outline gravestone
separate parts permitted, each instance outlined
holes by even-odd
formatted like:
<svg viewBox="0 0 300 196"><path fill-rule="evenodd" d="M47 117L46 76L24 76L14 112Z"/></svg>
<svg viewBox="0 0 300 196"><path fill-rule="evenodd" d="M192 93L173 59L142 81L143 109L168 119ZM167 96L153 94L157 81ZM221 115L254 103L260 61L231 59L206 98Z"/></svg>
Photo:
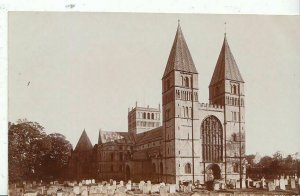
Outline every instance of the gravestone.
<svg viewBox="0 0 300 196"><path fill-rule="evenodd" d="M95 184L95 179L92 179L91 182L93 184Z"/></svg>
<svg viewBox="0 0 300 196"><path fill-rule="evenodd" d="M174 184L170 184L169 187L169 193L176 193L176 185Z"/></svg>
<svg viewBox="0 0 300 196"><path fill-rule="evenodd" d="M277 179L275 179L275 187L279 187L280 183L279 185L279 180Z"/></svg>
<svg viewBox="0 0 300 196"><path fill-rule="evenodd" d="M296 184L295 179L291 179L291 189L295 189L296 188Z"/></svg>
<svg viewBox="0 0 300 196"><path fill-rule="evenodd" d="M240 188L245 189L246 187L246 181L243 177L242 182L242 187Z"/></svg>
<svg viewBox="0 0 300 196"><path fill-rule="evenodd" d="M250 182L252 181L249 176L247 179L247 188L250 188Z"/></svg>
<svg viewBox="0 0 300 196"><path fill-rule="evenodd" d="M160 185L156 184L155 184L151 186L151 193L158 193L159 191L159 189Z"/></svg>
<svg viewBox="0 0 300 196"><path fill-rule="evenodd" d="M114 184L113 183L113 179L110 179L109 182L110 185Z"/></svg>
<svg viewBox="0 0 300 196"><path fill-rule="evenodd" d="M131 183L127 183L126 185L126 189L129 190L133 189L132 188L132 187Z"/></svg>
<svg viewBox="0 0 300 196"><path fill-rule="evenodd" d="M81 193L81 196L88 196L88 192L85 188Z"/></svg>
<svg viewBox="0 0 300 196"><path fill-rule="evenodd" d="M285 180L286 179L281 178L279 181L279 188L282 190L286 190L285 185L286 187Z"/></svg>
<svg viewBox="0 0 300 196"><path fill-rule="evenodd" d="M148 194L149 192L148 185L146 184L144 184L142 188L143 195L144 194ZM151 190L151 189L150 188L150 190Z"/></svg>
<svg viewBox="0 0 300 196"><path fill-rule="evenodd" d="M84 185L80 182L79 185L80 186Z"/></svg>
<svg viewBox="0 0 300 196"><path fill-rule="evenodd" d="M101 193L106 194L107 194L108 190L107 192L107 186L106 185L102 187L102 189Z"/></svg>
<svg viewBox="0 0 300 196"><path fill-rule="evenodd" d="M147 182L146 186L147 184L147 189L148 193L151 192L151 188L152 184L151 186L151 181L147 181Z"/></svg>
<svg viewBox="0 0 300 196"><path fill-rule="evenodd" d="M192 192L192 183L189 183L187 187L187 191L190 192Z"/></svg>
<svg viewBox="0 0 300 196"><path fill-rule="evenodd" d="M107 193L109 195L114 195L115 191L116 190L112 187L109 188L108 186Z"/></svg>
<svg viewBox="0 0 300 196"><path fill-rule="evenodd" d="M266 178L262 177L261 182L262 188L264 188L266 186L265 179Z"/></svg>
<svg viewBox="0 0 300 196"><path fill-rule="evenodd" d="M159 189L159 194L162 196L167 196L168 195L166 186L160 186Z"/></svg>
<svg viewBox="0 0 300 196"><path fill-rule="evenodd" d="M259 182L257 182L256 181L255 186L257 189L261 187Z"/></svg>
<svg viewBox="0 0 300 196"><path fill-rule="evenodd" d="M220 184L218 183L214 183L214 185L213 189L216 190L220 190Z"/></svg>
<svg viewBox="0 0 300 196"><path fill-rule="evenodd" d="M236 189L240 189L240 182L238 181L236 181L235 186Z"/></svg>
<svg viewBox="0 0 300 196"><path fill-rule="evenodd" d="M118 185L116 184L118 183L114 180L112 184L114 186Z"/></svg>
<svg viewBox="0 0 300 196"><path fill-rule="evenodd" d="M275 189L275 184L273 182L269 182L268 185L268 191L274 191Z"/></svg>
<svg viewBox="0 0 300 196"><path fill-rule="evenodd" d="M139 186L139 190L143 190L143 187L145 183L144 181L140 181Z"/></svg>
<svg viewBox="0 0 300 196"><path fill-rule="evenodd" d="M121 180L120 182L120 186L124 186L124 181Z"/></svg>

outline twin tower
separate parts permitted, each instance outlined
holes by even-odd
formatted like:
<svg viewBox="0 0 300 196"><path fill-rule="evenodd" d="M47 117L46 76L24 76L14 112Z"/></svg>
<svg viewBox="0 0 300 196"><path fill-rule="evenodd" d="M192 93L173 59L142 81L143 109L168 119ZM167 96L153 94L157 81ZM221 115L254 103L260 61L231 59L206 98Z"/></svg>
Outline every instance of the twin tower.
<svg viewBox="0 0 300 196"><path fill-rule="evenodd" d="M244 82L231 51L225 35L223 43L209 87L209 103L199 103L198 98L198 73L183 35L180 25L178 26L175 38L162 79L162 106L157 109L153 108L134 107L128 114L128 132L117 132L99 131L99 142L93 147L84 131L75 149L69 162L70 173L73 178L80 179L89 178L131 180L137 182L141 180L150 180L154 182L163 182L180 184L180 182L189 181L204 183L213 179L236 180L242 182L245 177L245 129Z"/></svg>
<svg viewBox="0 0 300 196"><path fill-rule="evenodd" d="M169 58L162 79L162 113L163 125L162 137L163 173L166 181L178 183L180 181L197 181L203 182L213 179L238 180L242 182L245 177L245 133L244 82L230 48L225 35L222 47L209 86L209 103L199 103L198 98L198 73L185 40L179 23Z"/></svg>

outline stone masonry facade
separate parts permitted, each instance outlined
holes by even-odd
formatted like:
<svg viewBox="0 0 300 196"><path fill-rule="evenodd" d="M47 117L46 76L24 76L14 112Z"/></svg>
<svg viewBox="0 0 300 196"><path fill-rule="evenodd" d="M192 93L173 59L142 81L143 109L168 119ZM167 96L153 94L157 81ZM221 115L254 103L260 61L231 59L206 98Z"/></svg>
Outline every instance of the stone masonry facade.
<svg viewBox="0 0 300 196"><path fill-rule="evenodd" d="M234 180L240 180L245 179L245 105L244 82L230 48L225 34L223 44L209 86L209 103L199 103L198 98L198 73L183 35L180 25L178 24L177 31L162 80L162 107L155 108L145 107L140 107L136 104L134 108L128 111L128 132L117 132L99 131L98 143L93 146L84 130L69 161L69 173L70 177L78 180L92 178L106 180L110 179L139 181L144 180L177 184L187 181L202 183L213 179Z"/></svg>

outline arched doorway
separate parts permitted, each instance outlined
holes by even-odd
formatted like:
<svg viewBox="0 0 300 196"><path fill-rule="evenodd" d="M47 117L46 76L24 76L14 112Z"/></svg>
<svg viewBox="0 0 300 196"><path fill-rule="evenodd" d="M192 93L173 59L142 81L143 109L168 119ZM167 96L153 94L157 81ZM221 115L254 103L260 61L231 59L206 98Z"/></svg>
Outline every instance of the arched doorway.
<svg viewBox="0 0 300 196"><path fill-rule="evenodd" d="M212 180L209 178L213 177L213 181L215 179L221 179L221 170L219 166L220 165L215 164L211 164L207 166L206 169L206 173L208 177L207 181L208 180Z"/></svg>
<svg viewBox="0 0 300 196"><path fill-rule="evenodd" d="M130 180L130 176L131 178L130 173L130 168L127 164L126 168L125 177L126 180Z"/></svg>

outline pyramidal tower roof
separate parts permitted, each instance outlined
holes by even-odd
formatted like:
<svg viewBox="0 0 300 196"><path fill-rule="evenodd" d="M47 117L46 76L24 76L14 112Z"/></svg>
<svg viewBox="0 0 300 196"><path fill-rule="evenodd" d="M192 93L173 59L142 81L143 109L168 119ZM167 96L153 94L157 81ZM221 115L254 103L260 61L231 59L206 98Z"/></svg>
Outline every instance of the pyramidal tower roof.
<svg viewBox="0 0 300 196"><path fill-rule="evenodd" d="M90 140L85 130L84 129L79 140L76 146L75 151L87 151L93 149L93 145L92 145Z"/></svg>
<svg viewBox="0 0 300 196"><path fill-rule="evenodd" d="M178 25L177 30L173 44L168 60L164 73L163 77L170 73L171 71L176 70L190 72L197 73L197 71L192 58L189 50L182 32L181 27L179 22L178 20Z"/></svg>
<svg viewBox="0 0 300 196"><path fill-rule="evenodd" d="M226 34L225 34L222 48L220 52L218 60L211 80L210 85L212 85L220 81L225 80L232 80L242 82L244 82L242 77L235 60L231 51L229 45L227 41Z"/></svg>

